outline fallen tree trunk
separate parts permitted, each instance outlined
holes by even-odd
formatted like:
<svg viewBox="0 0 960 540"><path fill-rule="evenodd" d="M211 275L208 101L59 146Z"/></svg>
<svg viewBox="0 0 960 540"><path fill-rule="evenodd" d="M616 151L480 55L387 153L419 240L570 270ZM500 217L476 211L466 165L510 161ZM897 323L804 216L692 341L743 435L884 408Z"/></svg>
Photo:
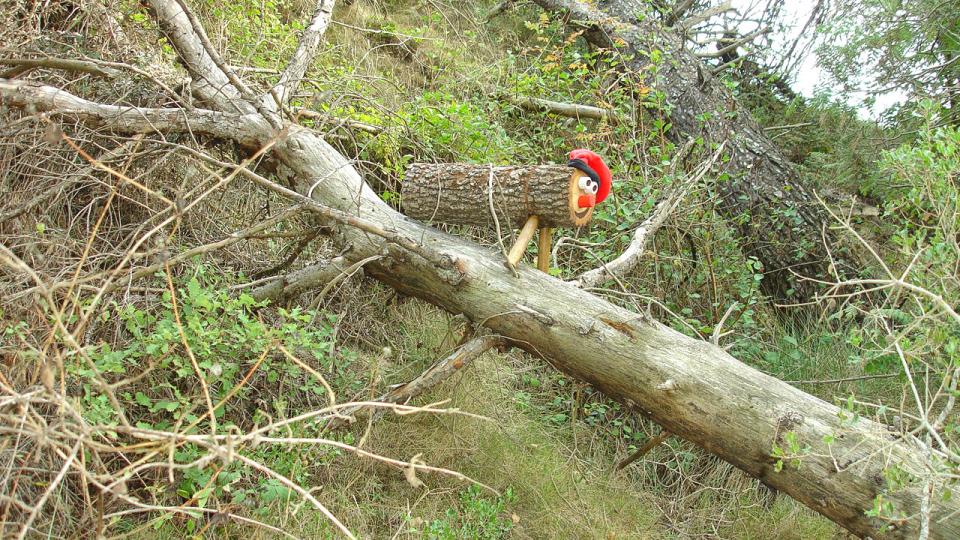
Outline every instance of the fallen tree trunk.
<svg viewBox="0 0 960 540"><path fill-rule="evenodd" d="M0 98L11 105L59 115L58 104L70 104L69 116L93 122L109 119L115 132L141 132L155 120L164 119L167 132L200 132L219 137L271 145L274 156L290 169L300 192L313 194L318 213L343 224L335 235L350 259L372 258L367 273L404 293L422 298L452 312L459 313L566 372L649 416L670 432L695 443L860 535L876 538L914 538L928 517L931 538L960 538L960 498L924 497L930 465L927 454L945 460L935 448L920 449L876 422L846 414L840 409L741 363L716 346L683 335L643 315L625 310L539 271L520 267L517 277L503 269L501 256L472 242L439 232L392 210L363 180L347 159L310 130L279 122L266 106L260 115L248 112L252 105L235 103L239 91L203 49L177 3L150 0L153 7L172 31L167 34L192 73L203 73L207 101L222 111L239 110L246 114L219 113L221 122L194 122L214 114L200 110L178 111L126 108L127 114L30 83L0 80ZM867 515L879 498L893 505L901 518L883 519ZM888 489L884 473L894 464L909 481Z"/></svg>
<svg viewBox="0 0 960 540"><path fill-rule="evenodd" d="M496 222L505 227L520 228L533 215L539 216L540 227L576 227L589 222L593 209L578 207L579 189L576 182L582 173L574 168L552 165L522 166L497 166L456 163L446 164L414 163L407 169L402 186L402 204L405 215L430 223L443 223L494 226Z"/></svg>
<svg viewBox="0 0 960 540"><path fill-rule="evenodd" d="M794 167L775 144L767 137L748 111L740 106L729 91L692 52L684 48L682 35L662 30L644 0L603 0L596 9L586 2L574 0L534 0L538 5L561 17L567 17L588 28L584 37L595 46L616 50L624 55L626 68L638 74L654 69L655 77L645 83L664 93L671 108L667 137L678 144L689 138L702 138L708 143L727 143L730 158L724 166L730 178L715 185L723 203L719 209L738 231L746 255L754 257L763 264L764 277L761 283L764 292L780 302L804 302L813 299L818 289L813 282L797 280L797 275L828 276L832 261L824 244L823 235L829 220L821 207L803 186ZM662 51L665 61L652 64L650 51Z"/></svg>

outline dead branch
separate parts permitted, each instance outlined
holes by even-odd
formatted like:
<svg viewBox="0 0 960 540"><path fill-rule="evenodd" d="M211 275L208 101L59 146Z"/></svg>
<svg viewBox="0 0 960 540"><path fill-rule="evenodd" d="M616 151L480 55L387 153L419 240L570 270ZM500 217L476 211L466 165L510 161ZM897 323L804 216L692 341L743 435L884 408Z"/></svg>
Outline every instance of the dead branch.
<svg viewBox="0 0 960 540"><path fill-rule="evenodd" d="M487 335L470 340L450 354L437 362L414 379L404 384L399 385L377 398L376 402L387 404L405 404L460 371L485 352L492 348L503 346L505 342L500 336ZM326 430L338 429L348 424L357 413L370 409L370 405L357 405L352 407L341 410L341 417L331 419L327 425ZM373 413L371 421L384 414L389 409L383 408L376 408Z"/></svg>
<svg viewBox="0 0 960 540"><path fill-rule="evenodd" d="M711 70L710 73L715 76L721 73L725 70L736 65L742 65L745 60L750 56L754 55L756 51L747 51L746 53L742 54L737 57L726 62Z"/></svg>
<svg viewBox="0 0 960 540"><path fill-rule="evenodd" d="M669 438L672 435L664 429L660 434L652 438L635 452L617 464L616 469L618 471L623 469L644 456L651 450Z"/></svg>
<svg viewBox="0 0 960 540"><path fill-rule="evenodd" d="M268 99L264 102L269 107L283 108L295 92L315 56L320 40L327 28L330 21L335 0L318 0L316 8L311 21L304 31L297 48L278 82L272 90L275 94L279 103Z"/></svg>
<svg viewBox="0 0 960 540"><path fill-rule="evenodd" d="M310 265L275 279L250 291L251 296L259 300L270 300L274 302L293 297L309 290L320 288L332 281L344 272L348 265L348 261L343 257L337 257L330 260Z"/></svg>
<svg viewBox="0 0 960 540"><path fill-rule="evenodd" d="M500 99L518 106L526 110L537 112L547 112L553 114L577 119L586 118L597 120L607 120L614 123L617 119L613 110L587 105L565 103L527 96L516 95L503 93L499 95Z"/></svg>
<svg viewBox="0 0 960 540"><path fill-rule="evenodd" d="M699 52L695 55L701 58L720 58L730 53L733 53L738 48L750 42L759 37L772 31L771 27L764 27L753 32L713 52Z"/></svg>
<svg viewBox="0 0 960 540"><path fill-rule="evenodd" d="M713 17L729 11L736 11L732 4L731 0L725 0L723 3L703 11L690 16L681 21L676 27L681 30L688 30L694 26L706 21Z"/></svg>
<svg viewBox="0 0 960 540"><path fill-rule="evenodd" d="M674 25L677 20L684 16L693 4L694 0L677 0L673 5L666 9L669 13L664 21L665 26L670 27Z"/></svg>
<svg viewBox="0 0 960 540"><path fill-rule="evenodd" d="M75 117L123 133L197 133L232 139L240 143L255 146L260 136L251 132L252 125L267 128L262 117L256 113L240 115L202 109L187 110L168 108L150 108L110 105L92 102L56 88L34 82L0 79L0 101L33 112L49 113L49 115Z"/></svg>
<svg viewBox="0 0 960 540"><path fill-rule="evenodd" d="M119 75L120 71L105 66L101 66L96 63L82 60L48 57L46 58L0 58L0 64L14 66L14 69L0 74L0 78L12 78L18 76L31 69L42 68L89 73L95 76L105 78L113 78Z"/></svg>

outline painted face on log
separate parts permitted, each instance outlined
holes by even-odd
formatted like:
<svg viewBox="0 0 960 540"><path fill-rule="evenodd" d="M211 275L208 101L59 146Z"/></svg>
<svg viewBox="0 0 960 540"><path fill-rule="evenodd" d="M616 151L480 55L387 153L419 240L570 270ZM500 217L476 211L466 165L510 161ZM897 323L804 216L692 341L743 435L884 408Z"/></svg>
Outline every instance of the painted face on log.
<svg viewBox="0 0 960 540"><path fill-rule="evenodd" d="M577 225L582 225L588 222L592 216L592 210L594 206L606 198L612 187L611 173L598 154L583 148L570 152L568 166L575 169L571 179L570 192L570 207L572 218Z"/></svg>
<svg viewBox="0 0 960 540"><path fill-rule="evenodd" d="M597 181L584 174L579 168L572 171L569 188L569 199L568 204L572 221L576 226L580 226L584 225L590 221L592 217L592 213L597 199L596 193L599 187Z"/></svg>

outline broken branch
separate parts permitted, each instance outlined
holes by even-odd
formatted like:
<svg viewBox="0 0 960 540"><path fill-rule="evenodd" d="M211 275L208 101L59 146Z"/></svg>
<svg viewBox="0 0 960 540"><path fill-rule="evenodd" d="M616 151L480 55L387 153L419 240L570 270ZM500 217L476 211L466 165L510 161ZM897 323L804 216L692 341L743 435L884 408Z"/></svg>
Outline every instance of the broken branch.
<svg viewBox="0 0 960 540"><path fill-rule="evenodd" d="M518 106L523 109L538 112L544 112L577 119L586 118L616 122L617 118L613 110L593 106L560 102L526 96L501 94L500 99Z"/></svg>
<svg viewBox="0 0 960 540"><path fill-rule="evenodd" d="M429 390L459 371L491 348L502 346L505 342L501 337L493 335L487 335L472 339L433 365L416 378L404 384L395 387L375 400L375 402L389 404L403 404ZM368 404L347 407L340 411L341 415L330 420L326 429L331 430L340 428L347 424L346 418L373 407ZM390 408L376 407L373 413L373 420L382 415Z"/></svg>

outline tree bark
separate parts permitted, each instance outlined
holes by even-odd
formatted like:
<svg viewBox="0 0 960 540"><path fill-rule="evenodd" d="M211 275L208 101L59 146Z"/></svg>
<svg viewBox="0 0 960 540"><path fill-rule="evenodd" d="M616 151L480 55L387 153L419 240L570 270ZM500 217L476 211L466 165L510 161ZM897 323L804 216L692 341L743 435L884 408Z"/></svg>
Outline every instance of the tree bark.
<svg viewBox="0 0 960 540"><path fill-rule="evenodd" d="M503 227L520 228L531 215L539 216L540 227L575 227L587 223L592 215L591 209L577 208L579 170L564 166L543 165L535 166L499 166L464 164L460 163L446 164L414 163L407 169L402 186L402 205L405 214L428 223L441 223L492 226L496 223Z"/></svg>
<svg viewBox="0 0 960 540"><path fill-rule="evenodd" d="M718 182L716 187L723 202L720 210L738 231L746 255L758 259L763 265L764 278L761 283L764 292L779 302L802 302L812 300L818 288L812 283L797 280L796 275L827 276L831 263L822 235L828 222L825 213L800 182L794 167L726 88L694 54L684 49L682 37L662 29L650 12L647 3L641 0L604 0L599 9L577 0L534 0L542 8L589 26L584 38L596 46L616 49L626 57L626 67L637 74L652 68L651 51L660 51L664 60L655 65L656 80L646 83L665 93L670 111L668 138L678 144L690 137L717 144L727 141L730 159L724 167L731 178Z"/></svg>

